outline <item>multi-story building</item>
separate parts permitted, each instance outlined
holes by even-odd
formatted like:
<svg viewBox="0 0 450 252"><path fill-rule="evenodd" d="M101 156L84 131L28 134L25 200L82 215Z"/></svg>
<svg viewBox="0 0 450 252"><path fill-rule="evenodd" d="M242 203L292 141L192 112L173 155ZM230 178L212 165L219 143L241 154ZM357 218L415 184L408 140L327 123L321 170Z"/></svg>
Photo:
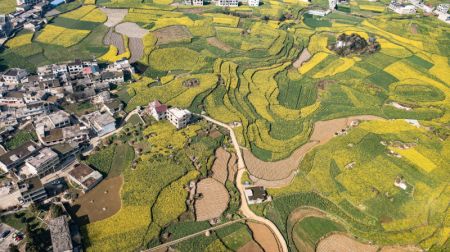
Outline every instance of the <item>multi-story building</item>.
<svg viewBox="0 0 450 252"><path fill-rule="evenodd" d="M405 5L401 4L395 0L393 0L389 5L389 9L390 9L395 12L402 15L415 14L416 12L416 7L412 5Z"/></svg>
<svg viewBox="0 0 450 252"><path fill-rule="evenodd" d="M185 127L189 124L192 115L190 111L185 109L173 108L171 108L167 110L167 119L178 129L184 128Z"/></svg>
<svg viewBox="0 0 450 252"><path fill-rule="evenodd" d="M86 115L81 118L83 122L94 130L98 136L102 136L107 134L115 130L116 128L115 124L116 122L115 118L111 116L111 115L107 113L103 113L103 115L100 111L96 111L94 112Z"/></svg>
<svg viewBox="0 0 450 252"><path fill-rule="evenodd" d="M7 37L10 35L13 29L13 27L8 16L4 14L1 14L0 17L0 38Z"/></svg>
<svg viewBox="0 0 450 252"><path fill-rule="evenodd" d="M48 222L53 250L55 252L65 252L80 251L74 249L74 247L68 221L67 220L65 215L52 219Z"/></svg>
<svg viewBox="0 0 450 252"><path fill-rule="evenodd" d="M20 165L24 164L25 160L34 155L39 151L40 147L35 143L31 141L23 144L15 149L8 152L0 156L0 168L5 172L18 168Z"/></svg>
<svg viewBox="0 0 450 252"><path fill-rule="evenodd" d="M23 5L32 5L42 2L42 0L16 0L16 2L18 6Z"/></svg>
<svg viewBox="0 0 450 252"><path fill-rule="evenodd" d="M60 161L57 153L56 153L52 150L49 148L43 148L45 149L41 149L37 155L30 158L26 160L26 165L31 173L36 174L41 178L47 175L57 171L60 166Z"/></svg>
<svg viewBox="0 0 450 252"><path fill-rule="evenodd" d="M32 176L34 177L27 178L18 182L18 185L21 195L20 199L19 197L19 202L25 203L34 202L39 202L44 200L47 198L47 194L45 189L39 177L37 176Z"/></svg>
<svg viewBox="0 0 450 252"><path fill-rule="evenodd" d="M38 134L38 137L41 143L46 146L50 146L58 144L67 143L73 143L71 142L79 143L87 141L89 138L89 132L87 128L83 126L78 125L68 126L69 127L51 129L51 130L44 131L44 134Z"/></svg>
<svg viewBox="0 0 450 252"><path fill-rule="evenodd" d="M83 69L83 62L80 60L78 59L68 64L67 65L68 70L71 76L72 75L76 75L82 73Z"/></svg>
<svg viewBox="0 0 450 252"><path fill-rule="evenodd" d="M48 130L56 128L62 128L70 125L71 124L70 115L66 112L62 110L43 116L39 118L34 122L36 129L37 133L42 135L45 130Z"/></svg>
<svg viewBox="0 0 450 252"><path fill-rule="evenodd" d="M122 83L125 81L123 72L121 71L104 71L101 75L102 82L111 83L117 84Z"/></svg>
<svg viewBox="0 0 450 252"><path fill-rule="evenodd" d="M202 0L186 0L185 3L187 5L198 6L202 6L204 5L204 1Z"/></svg>
<svg viewBox="0 0 450 252"><path fill-rule="evenodd" d="M90 190L98 184L102 179L103 178L101 174L97 171L84 164L76 164L72 170L68 172L68 173L70 180L82 187L84 192L86 192Z"/></svg>
<svg viewBox="0 0 450 252"><path fill-rule="evenodd" d="M445 14L448 13L448 12L450 8L450 4L439 4L436 8L436 12L445 13Z"/></svg>
<svg viewBox="0 0 450 252"><path fill-rule="evenodd" d="M237 0L216 0L215 2L216 6L227 7L238 7L239 3L239 1Z"/></svg>
<svg viewBox="0 0 450 252"><path fill-rule="evenodd" d="M76 157L81 151L80 145L79 144L75 142L70 142L72 143L63 143L51 146L52 150L56 153L57 153L61 164L64 165L67 161L67 163L72 161L76 159Z"/></svg>
<svg viewBox="0 0 450 252"><path fill-rule="evenodd" d="M2 76L5 82L8 86L14 86L20 84L23 78L24 79L28 75L27 71L23 69L17 68L11 68L2 74Z"/></svg>

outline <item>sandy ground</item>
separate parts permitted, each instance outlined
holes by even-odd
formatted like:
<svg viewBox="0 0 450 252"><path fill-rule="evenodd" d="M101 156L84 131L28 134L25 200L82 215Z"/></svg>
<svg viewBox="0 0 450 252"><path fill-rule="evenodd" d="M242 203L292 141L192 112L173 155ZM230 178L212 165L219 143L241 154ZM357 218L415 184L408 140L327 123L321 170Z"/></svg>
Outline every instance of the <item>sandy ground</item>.
<svg viewBox="0 0 450 252"><path fill-rule="evenodd" d="M129 48L131 53L130 62L131 63L137 62L139 60L144 56L144 47L143 42L141 38L129 38Z"/></svg>
<svg viewBox="0 0 450 252"><path fill-rule="evenodd" d="M99 183L95 188L85 194L80 196L74 203L72 207L72 210L78 218L84 219L86 216L89 218L89 222L93 222L101 220L109 217L115 214L119 210L121 206L120 189L123 183L123 178L120 176L116 176L118 177L108 178Z"/></svg>
<svg viewBox="0 0 450 252"><path fill-rule="evenodd" d="M259 179L266 180L267 187L271 187L268 181L274 181L274 187L279 187L285 185L280 181L276 180L284 180L284 182L290 182L289 177L292 176L292 172L296 171L303 157L314 147L326 143L334 137L336 132L347 127L355 120L381 120L384 118L368 115L364 115L360 116L355 116L324 121L319 121L314 124L314 128L309 142L300 147L289 157L280 161L270 162L266 162L259 159L252 154L250 150L243 149L243 155L246 166L251 175Z"/></svg>
<svg viewBox="0 0 450 252"><path fill-rule="evenodd" d="M207 40L208 44L218 48L227 52L231 51L232 48L228 45L219 40L215 37L209 37L211 38L207 38Z"/></svg>
<svg viewBox="0 0 450 252"><path fill-rule="evenodd" d="M113 27L121 22L128 13L128 10L126 9L116 9L100 8L100 10L104 12L108 17L107 22L104 23L105 26L109 27Z"/></svg>
<svg viewBox="0 0 450 252"><path fill-rule="evenodd" d="M264 252L264 250L254 241L252 240L240 248L235 251L239 252Z"/></svg>
<svg viewBox="0 0 450 252"><path fill-rule="evenodd" d="M298 68L305 62L309 60L311 57L312 56L307 49L306 47L299 56L297 60L293 63L293 67Z"/></svg>
<svg viewBox="0 0 450 252"><path fill-rule="evenodd" d="M296 175L296 171L293 171L289 176L283 179L277 180L266 180L257 178L251 175L250 176L251 180L253 181L255 186L260 186L272 188L279 188L284 187L289 184L290 184L293 179L294 179Z"/></svg>
<svg viewBox="0 0 450 252"><path fill-rule="evenodd" d="M117 32L130 38L143 38L149 31L145 29L142 28L135 23L129 22L123 22L125 23L118 24L115 28L116 32Z"/></svg>
<svg viewBox="0 0 450 252"><path fill-rule="evenodd" d="M195 201L194 207L197 221L201 221L208 220L219 217L226 209L228 205L229 200L229 196L228 192L223 184L212 178L206 178L197 183L197 194L201 194L203 196Z"/></svg>
<svg viewBox="0 0 450 252"><path fill-rule="evenodd" d="M316 252L350 252L348 251L357 252L376 252L378 249L378 247L374 245L365 244L358 241L344 234L339 234L335 233L321 240L317 246Z"/></svg>
<svg viewBox="0 0 450 252"><path fill-rule="evenodd" d="M186 39L191 39L192 37L191 33L189 31L185 26L175 25L176 26L171 26L159 29L153 32L154 34L157 38L157 45L161 45Z"/></svg>
<svg viewBox="0 0 450 252"><path fill-rule="evenodd" d="M252 230L254 240L267 252L277 252L281 251L278 245L278 242L273 234L269 228L263 224L254 222L249 222L247 223L248 227Z"/></svg>
<svg viewBox="0 0 450 252"><path fill-rule="evenodd" d="M231 155L226 150L222 148L218 148L215 153L216 159L215 159L212 167L212 171L213 173L212 178L217 180L218 181L224 185L228 177L228 171L227 166Z"/></svg>

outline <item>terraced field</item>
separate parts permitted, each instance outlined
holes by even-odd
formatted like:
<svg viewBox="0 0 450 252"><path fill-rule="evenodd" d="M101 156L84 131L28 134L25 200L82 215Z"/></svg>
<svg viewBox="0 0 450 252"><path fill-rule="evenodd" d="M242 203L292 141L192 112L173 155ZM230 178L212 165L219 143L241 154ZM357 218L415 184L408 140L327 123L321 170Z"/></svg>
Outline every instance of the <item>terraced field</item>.
<svg viewBox="0 0 450 252"><path fill-rule="evenodd" d="M449 137L450 105L449 26L430 16L398 16L387 11L383 2L353 1L327 16L319 18L303 13L314 6L327 5L327 1L315 1L310 5L293 1L266 1L258 8L243 6L226 10L209 5L197 8L178 6L171 1L99 0L96 5L120 9L102 9L108 20L92 4L55 18L45 29L32 37L25 34L16 38L14 45L1 52L2 65L32 68L39 64L95 55L100 61L112 61L125 57L142 64L144 71L135 77L135 82L122 87L127 93L127 110L146 105L154 99L198 113L203 113L224 123L235 123L234 130L243 149L247 167L257 184L277 188L268 189L274 201L255 207L255 211L275 223L284 236L291 251L298 251L305 247L328 250L330 241L367 249L380 248L387 251L393 246L407 246L440 252L449 247L449 209L450 150ZM147 152L138 158L136 168L125 169L121 211L109 218L86 226L85 233L89 238L88 251L130 251L150 247L165 241L163 234L169 232L175 238L210 225L204 222L196 222L190 205L184 204L190 195L184 188L190 181L216 178L229 194L228 206L222 216L235 215L239 199L233 186L236 155L222 153L214 163L213 155L226 140L216 142L210 137L201 137L197 132L207 126L194 125L182 131L176 131L165 123L156 123L141 129L143 136L137 141ZM244 246L253 247L246 228L240 227L231 232L181 243L176 248L183 251L239 249ZM356 34L366 39L373 38L381 45L375 53L341 57L328 47L343 33ZM305 222L289 218L297 209L306 207L319 209L322 215ZM107 46L102 43L109 29L122 35L123 45L106 37ZM183 82L194 77L201 83L194 87L186 87ZM363 116L358 127L349 127L356 116ZM313 223L319 223L327 228L315 230ZM406 184L406 191L394 185L401 182ZM339 236L330 236L331 232L346 233ZM236 238L242 233L243 241Z"/></svg>

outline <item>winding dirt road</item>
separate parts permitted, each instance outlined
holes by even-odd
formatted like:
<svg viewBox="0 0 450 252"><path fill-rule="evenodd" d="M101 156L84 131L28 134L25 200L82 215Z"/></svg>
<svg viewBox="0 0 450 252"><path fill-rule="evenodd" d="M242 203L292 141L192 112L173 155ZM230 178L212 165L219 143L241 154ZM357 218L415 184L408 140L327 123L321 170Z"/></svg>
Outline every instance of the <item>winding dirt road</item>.
<svg viewBox="0 0 450 252"><path fill-rule="evenodd" d="M240 210L245 217L252 220L259 222L266 225L276 237L280 247L280 251L284 252L288 252L288 248L285 240L283 236L276 226L269 220L263 217L257 215L253 213L250 209L246 200L245 194L245 190L244 185L239 181L242 181L242 177L246 169L241 150L239 146L238 142L233 130L230 126L226 124L203 115L202 117L208 121L218 125L225 128L229 130L231 139L237 155L238 157L238 171L236 179L236 184L240 193L241 197L241 205Z"/></svg>

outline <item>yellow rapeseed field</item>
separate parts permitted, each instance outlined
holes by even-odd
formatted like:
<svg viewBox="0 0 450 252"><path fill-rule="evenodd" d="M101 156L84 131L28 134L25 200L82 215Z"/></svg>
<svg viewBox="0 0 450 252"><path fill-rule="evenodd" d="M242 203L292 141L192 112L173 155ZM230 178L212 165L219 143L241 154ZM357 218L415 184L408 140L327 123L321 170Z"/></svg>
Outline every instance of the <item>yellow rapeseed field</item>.
<svg viewBox="0 0 450 252"><path fill-rule="evenodd" d="M399 119L397 120L388 120L390 121L382 120L370 121L361 123L360 128L373 133L377 134L381 134L396 133L404 131L410 131L419 130L423 132L424 132L424 129L420 128L418 128L410 124L403 120Z"/></svg>
<svg viewBox="0 0 450 252"><path fill-rule="evenodd" d="M94 9L86 15L81 18L81 21L95 22L99 23L103 23L107 21L107 15L100 10L98 9Z"/></svg>
<svg viewBox="0 0 450 252"><path fill-rule="evenodd" d="M430 172L433 170L437 167L435 163L434 163L415 149L413 148L405 149L395 148L391 148L391 149L407 159L412 163L424 170L426 172Z"/></svg>
<svg viewBox="0 0 450 252"><path fill-rule="evenodd" d="M440 55L433 54L431 57L434 64L434 66L433 67L429 69L429 72L441 80L445 83L450 84L450 67L448 63L448 58Z"/></svg>
<svg viewBox="0 0 450 252"><path fill-rule="evenodd" d="M375 33L377 33L381 35L392 39L397 41L401 43L407 44L411 46L415 47L422 50L423 48L423 44L421 41L413 40L406 38L400 36L383 30L380 28L370 23L366 20L365 19L362 23L363 25L373 29L375 30Z"/></svg>
<svg viewBox="0 0 450 252"><path fill-rule="evenodd" d="M323 69L315 74L314 74L313 78L322 78L330 76L333 76L339 73L346 71L353 66L355 62L353 59L349 58L341 58L332 62L327 66Z"/></svg>
<svg viewBox="0 0 450 252"><path fill-rule="evenodd" d="M174 0L153 0L153 3L157 4L161 4L168 5L174 2L172 1Z"/></svg>
<svg viewBox="0 0 450 252"><path fill-rule="evenodd" d="M114 62L118 60L120 60L124 58L130 58L131 55L129 50L127 47L126 52L122 53L124 54L116 55L118 54L118 50L115 46L111 45L110 46L108 52L98 58L103 61Z"/></svg>
<svg viewBox="0 0 450 252"><path fill-rule="evenodd" d="M33 33L25 33L27 34L20 35L13 38L9 40L8 41L6 44L7 47L12 48L16 48L22 46L27 45L32 43Z"/></svg>
<svg viewBox="0 0 450 252"><path fill-rule="evenodd" d="M79 20L85 16L90 12L95 9L96 9L96 6L92 5L85 5L75 10L61 15L61 17L72 19Z"/></svg>
<svg viewBox="0 0 450 252"><path fill-rule="evenodd" d="M327 50L328 38L325 36L316 34L312 36L309 42L308 49L308 51L312 54L314 54L321 51L324 52L329 52L328 48Z"/></svg>
<svg viewBox="0 0 450 252"><path fill-rule="evenodd" d="M184 16L183 17L171 18L160 18L155 21L155 26L150 30L154 30L152 31L165 27L175 25L179 25L192 26L194 25L194 21L189 18L190 17Z"/></svg>
<svg viewBox="0 0 450 252"><path fill-rule="evenodd" d="M39 36L37 37L37 41L44 43L50 44L61 34L65 31L65 28L59 26L51 25L47 25L43 30Z"/></svg>
<svg viewBox="0 0 450 252"><path fill-rule="evenodd" d="M95 5L96 4L96 0L84 0L84 4L87 5Z"/></svg>
<svg viewBox="0 0 450 252"><path fill-rule="evenodd" d="M412 55L413 54L404 47L397 44L395 44L386 39L380 38L376 40L380 43L381 51L381 52L387 55L395 57L408 57Z"/></svg>
<svg viewBox="0 0 450 252"><path fill-rule="evenodd" d="M365 10L378 12L382 12L386 9L385 8L384 6L376 5L359 5L359 7L361 10Z"/></svg>
<svg viewBox="0 0 450 252"><path fill-rule="evenodd" d="M305 63L300 67L299 68L299 72L300 74L304 74L311 70L313 68L318 64L324 60L328 55L329 54L322 52L318 52L320 53L316 53L310 60Z"/></svg>

